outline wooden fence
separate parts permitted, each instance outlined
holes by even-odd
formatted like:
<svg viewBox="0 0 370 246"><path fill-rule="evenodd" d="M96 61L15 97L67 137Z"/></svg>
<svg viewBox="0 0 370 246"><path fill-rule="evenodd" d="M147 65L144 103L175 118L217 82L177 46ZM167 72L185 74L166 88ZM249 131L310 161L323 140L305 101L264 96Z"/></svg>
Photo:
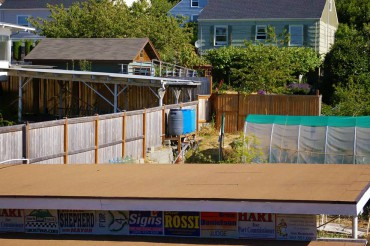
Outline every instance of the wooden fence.
<svg viewBox="0 0 370 246"><path fill-rule="evenodd" d="M0 162L12 159L28 159L29 163L50 164L76 164L81 163L85 164L102 163L106 163L115 158L130 156L134 159L145 158L147 148L161 146L165 136L166 114L173 108L195 108L198 112L198 102L194 101L177 105L171 105L142 110L114 114L100 115L89 117L75 118L5 127L0 127Z"/></svg>
<svg viewBox="0 0 370 246"><path fill-rule="evenodd" d="M281 115L298 115L317 116L321 114L321 95L254 95L232 94L218 94L213 97L214 112L216 113L216 124L218 128L221 124L221 118L223 113L225 113L225 132L230 133L244 130L243 129L245 120L249 114Z"/></svg>

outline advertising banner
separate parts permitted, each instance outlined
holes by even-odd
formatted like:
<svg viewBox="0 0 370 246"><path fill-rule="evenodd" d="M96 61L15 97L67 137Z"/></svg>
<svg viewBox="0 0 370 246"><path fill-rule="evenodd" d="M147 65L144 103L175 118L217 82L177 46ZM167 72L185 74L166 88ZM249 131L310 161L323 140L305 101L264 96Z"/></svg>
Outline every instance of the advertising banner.
<svg viewBox="0 0 370 246"><path fill-rule="evenodd" d="M58 213L59 233L62 234L94 234L96 233L95 228L95 211L72 210L59 210Z"/></svg>
<svg viewBox="0 0 370 246"><path fill-rule="evenodd" d="M165 235L172 236L180 236L199 237L200 235L200 213L198 212L164 212L164 229Z"/></svg>
<svg viewBox="0 0 370 246"><path fill-rule="evenodd" d="M129 233L132 235L163 235L163 212L159 211L130 211L129 214Z"/></svg>
<svg viewBox="0 0 370 246"><path fill-rule="evenodd" d="M316 221L316 215L287 215L277 214L276 217L276 238L279 240L288 240L305 241L309 241L316 240L317 236Z"/></svg>
<svg viewBox="0 0 370 246"><path fill-rule="evenodd" d="M96 226L96 234L115 235L128 235L129 233L129 212L127 211L96 211L96 217L97 221Z"/></svg>
<svg viewBox="0 0 370 246"><path fill-rule="evenodd" d="M275 237L275 214L259 213L238 213L238 229L240 238L253 238L274 239Z"/></svg>
<svg viewBox="0 0 370 246"><path fill-rule="evenodd" d="M0 232L24 232L24 210L18 209L0 209Z"/></svg>
<svg viewBox="0 0 370 246"><path fill-rule="evenodd" d="M44 210L38 209L40 210L25 210L25 232L30 233L41 233L52 234L59 233L58 226L58 214L57 210Z"/></svg>
<svg viewBox="0 0 370 246"><path fill-rule="evenodd" d="M238 237L237 222L237 213L229 213L209 212L201 212L201 237L222 238L234 238Z"/></svg>

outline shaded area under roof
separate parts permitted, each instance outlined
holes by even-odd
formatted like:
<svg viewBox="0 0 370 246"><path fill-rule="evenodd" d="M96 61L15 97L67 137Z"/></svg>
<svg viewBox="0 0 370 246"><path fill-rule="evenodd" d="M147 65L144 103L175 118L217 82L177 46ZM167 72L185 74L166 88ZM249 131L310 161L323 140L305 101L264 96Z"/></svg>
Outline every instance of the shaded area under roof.
<svg viewBox="0 0 370 246"><path fill-rule="evenodd" d="M43 40L24 58L25 61L40 60L78 60L101 61L133 61L140 52L143 49L148 45L152 52L152 59L159 59L159 58L148 38L48 38Z"/></svg>
<svg viewBox="0 0 370 246"><path fill-rule="evenodd" d="M238 19L304 19L309 18L320 19L325 6L326 0L249 0L209 0L208 5L203 10L199 16L198 20L217 19L229 20Z"/></svg>

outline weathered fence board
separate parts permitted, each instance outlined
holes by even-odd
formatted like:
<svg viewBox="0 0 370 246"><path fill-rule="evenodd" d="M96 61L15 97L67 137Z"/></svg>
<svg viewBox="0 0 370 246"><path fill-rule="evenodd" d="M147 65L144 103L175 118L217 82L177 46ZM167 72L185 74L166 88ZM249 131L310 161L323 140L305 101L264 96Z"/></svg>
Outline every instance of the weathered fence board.
<svg viewBox="0 0 370 246"><path fill-rule="evenodd" d="M147 148L161 146L165 127L163 117L163 111L167 112L172 108L178 108L182 106L185 108L197 108L198 101L186 103L179 105L171 105L142 110L97 116L67 119L6 127L0 128L0 161L25 158L30 159L30 163L51 164L63 163L68 164L82 164L107 163L112 160L129 156L135 159L145 158Z"/></svg>
<svg viewBox="0 0 370 246"><path fill-rule="evenodd" d="M29 130L29 141L28 139L29 147L28 145L29 151L29 157L27 158L32 159L45 157L60 154L64 152L63 146L64 142L64 125L55 126L33 129Z"/></svg>
<svg viewBox="0 0 370 246"><path fill-rule="evenodd" d="M23 143L22 138L23 134L22 130L13 132L5 133L0 134L0 162L12 159L19 159L23 158ZM6 164L10 164L13 162L10 162Z"/></svg>
<svg viewBox="0 0 370 246"><path fill-rule="evenodd" d="M282 115L304 115L313 116L321 114L321 95L254 95L232 94L220 94L215 96L214 110L216 113L216 123L217 127L220 127L221 123L222 114L225 113L225 132L231 132L242 131L244 126L245 118L250 114Z"/></svg>

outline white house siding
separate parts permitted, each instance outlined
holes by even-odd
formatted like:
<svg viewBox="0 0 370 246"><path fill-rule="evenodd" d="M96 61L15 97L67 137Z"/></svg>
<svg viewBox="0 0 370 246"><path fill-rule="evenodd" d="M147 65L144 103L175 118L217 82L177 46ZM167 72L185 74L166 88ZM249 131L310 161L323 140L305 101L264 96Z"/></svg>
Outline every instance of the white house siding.
<svg viewBox="0 0 370 246"><path fill-rule="evenodd" d="M329 51L331 47L334 43L335 39L335 33L337 29L335 26L333 26L329 25L322 21L320 23L320 40L319 53L321 54L325 54Z"/></svg>
<svg viewBox="0 0 370 246"><path fill-rule="evenodd" d="M214 37L213 39L214 26L219 25L228 27L228 33L229 45L238 46L243 46L245 41L251 41L255 44L255 34L257 25L269 25L274 27L277 35L283 32L284 28L289 32L289 25L303 25L303 34L304 46L314 48L312 49L318 50L319 39L320 37L319 33L320 28L320 24L313 20L293 21L262 21L258 20L252 21L209 21L199 20L199 25L198 36L199 40L202 40L202 51L215 48L220 48L214 45Z"/></svg>
<svg viewBox="0 0 370 246"><path fill-rule="evenodd" d="M199 15L200 13L207 4L208 0L199 0L199 7L191 7L191 0L182 0L169 11L173 16L183 16L188 18L188 21L190 21L192 15Z"/></svg>

